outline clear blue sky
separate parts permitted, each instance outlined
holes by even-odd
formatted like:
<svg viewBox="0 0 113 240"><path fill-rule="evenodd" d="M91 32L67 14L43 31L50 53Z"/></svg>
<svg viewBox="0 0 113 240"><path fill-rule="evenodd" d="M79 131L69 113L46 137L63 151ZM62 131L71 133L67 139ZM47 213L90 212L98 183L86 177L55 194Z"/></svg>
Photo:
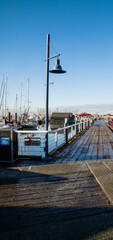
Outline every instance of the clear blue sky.
<svg viewBox="0 0 113 240"><path fill-rule="evenodd" d="M60 75L50 74L50 82L54 81L54 85L50 85L49 103L50 107L65 106L70 106L88 104L105 104L113 103L113 0L59 0L55 1L49 0L0 0L0 85L1 85L3 73L8 79L8 102L9 108L13 108L17 93L18 95L18 106L20 102L20 94L21 82L23 85L23 93L25 96L27 85L27 79L30 78L30 95L31 107L34 108L45 107L45 98L46 64L44 60L46 57L46 37L49 32L50 36L50 42L57 52L61 54L60 58L63 69L67 70L66 74ZM52 69L54 65L54 59L50 61L50 68ZM55 54L51 49L51 56Z"/></svg>

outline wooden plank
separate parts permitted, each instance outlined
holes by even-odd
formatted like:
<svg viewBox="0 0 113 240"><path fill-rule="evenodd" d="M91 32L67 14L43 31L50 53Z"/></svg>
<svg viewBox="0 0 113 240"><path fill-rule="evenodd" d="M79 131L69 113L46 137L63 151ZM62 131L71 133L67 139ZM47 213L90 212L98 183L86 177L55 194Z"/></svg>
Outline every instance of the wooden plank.
<svg viewBox="0 0 113 240"><path fill-rule="evenodd" d="M0 212L1 216L0 221L0 231L7 231L11 229L16 229L27 226L30 226L34 224L42 224L50 222L61 221L72 219L76 219L101 213L112 210L113 198L112 190L113 174L112 175L113 167L113 163L106 159L112 157L113 143L113 134L102 121L100 121L95 123L92 127L76 140L60 153L53 160L53 162L74 161L78 161L59 164L48 164L40 166L23 166L20 172L18 167L11 167L5 170L1 168L0 181ZM7 180L4 179L4 173L7 174ZM98 160L104 158L103 162ZM92 159L94 161L88 161ZM96 161L93 159L99 159Z"/></svg>
<svg viewBox="0 0 113 240"><path fill-rule="evenodd" d="M47 222L54 222L56 218L57 221L62 220L62 221L80 217L87 216L91 214L96 214L111 209L111 205L109 201L105 195L96 181L93 175L89 170L88 165L84 162L78 162L71 164L61 164L41 166L31 169L34 170L34 177L29 176L26 174L23 182L23 175L22 178L22 183L17 183L2 185L0 187L0 211L1 215L0 222L0 231L7 231L11 229L16 229L30 225L40 223L38 224L43 224ZM49 168L50 175L46 176ZM28 169L28 167L24 167L24 171ZM37 170L40 175L36 174ZM43 173L41 176L41 172Z"/></svg>
<svg viewBox="0 0 113 240"><path fill-rule="evenodd" d="M112 204L113 204L113 191L112 187L113 179L113 175L111 171L102 163L104 162L94 162L96 163L91 162L87 162L87 163L89 167L89 168L94 175L101 187L105 193L107 197L108 197Z"/></svg>
<svg viewBox="0 0 113 240"><path fill-rule="evenodd" d="M89 137L89 132L87 131L88 132L84 132L86 133L82 136L81 137L77 143L75 145L73 149L74 150L70 149L70 151L71 155L67 156L66 155L64 161L69 161L70 159L71 163L73 161L77 161L82 153L83 150L85 145L85 141L86 143Z"/></svg>
<svg viewBox="0 0 113 240"><path fill-rule="evenodd" d="M57 155L56 156L57 157L56 162L70 162L88 160L96 160L113 158L113 134L112 132L105 123L104 121L100 120L101 121L96 121L93 126L88 129L83 135L79 136L79 138L75 140L63 150L62 151L62 152ZM55 161L55 157L54 158L54 163Z"/></svg>

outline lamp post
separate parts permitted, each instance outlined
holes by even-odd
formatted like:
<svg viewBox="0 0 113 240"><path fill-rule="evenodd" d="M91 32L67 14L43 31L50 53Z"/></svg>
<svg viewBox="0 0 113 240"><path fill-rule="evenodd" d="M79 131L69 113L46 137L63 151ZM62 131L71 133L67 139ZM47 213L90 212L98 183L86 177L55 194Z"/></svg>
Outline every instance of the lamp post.
<svg viewBox="0 0 113 240"><path fill-rule="evenodd" d="M45 121L46 131L48 131L49 114L49 72L59 74L67 72L66 71L61 69L63 68L60 66L60 60L58 58L60 55L61 54L57 54L54 56L50 57L50 34L47 34L47 42L46 57L46 104ZM46 133L45 140L45 158L48 159L48 133ZM56 60L55 66L54 66L53 70L49 70L49 60L53 58L57 58Z"/></svg>

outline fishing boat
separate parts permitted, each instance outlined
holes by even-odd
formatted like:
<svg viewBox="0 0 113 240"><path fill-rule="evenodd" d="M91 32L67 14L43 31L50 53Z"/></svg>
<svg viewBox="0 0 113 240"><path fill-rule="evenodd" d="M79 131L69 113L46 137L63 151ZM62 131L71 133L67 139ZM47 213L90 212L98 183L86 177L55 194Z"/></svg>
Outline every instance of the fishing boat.
<svg viewBox="0 0 113 240"><path fill-rule="evenodd" d="M38 126L37 125L27 124L21 124L23 125L18 125L17 129L18 127L18 130L38 130Z"/></svg>

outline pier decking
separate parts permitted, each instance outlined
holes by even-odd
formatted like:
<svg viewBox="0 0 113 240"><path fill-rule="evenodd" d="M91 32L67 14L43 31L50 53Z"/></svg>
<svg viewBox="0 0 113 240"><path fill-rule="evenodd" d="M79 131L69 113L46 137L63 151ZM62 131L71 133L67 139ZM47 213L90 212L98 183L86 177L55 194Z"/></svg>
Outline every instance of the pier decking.
<svg viewBox="0 0 113 240"><path fill-rule="evenodd" d="M53 162L58 162L58 163L79 161L88 160L96 160L109 159L113 159L113 134L111 130L108 127L106 122L102 120L99 120L95 122L93 126L86 131L81 137L81 135L69 145L62 151L56 155L55 156L55 160L54 158Z"/></svg>
<svg viewBox="0 0 113 240"><path fill-rule="evenodd" d="M113 233L113 225L112 221L113 215L113 152L113 134L112 132L103 121L98 121L81 136L76 139L64 149L56 155L50 164L39 165L35 164L16 164L14 167L0 168L0 239L19 239L23 240L36 239L63 240L72 239L112 239Z"/></svg>

